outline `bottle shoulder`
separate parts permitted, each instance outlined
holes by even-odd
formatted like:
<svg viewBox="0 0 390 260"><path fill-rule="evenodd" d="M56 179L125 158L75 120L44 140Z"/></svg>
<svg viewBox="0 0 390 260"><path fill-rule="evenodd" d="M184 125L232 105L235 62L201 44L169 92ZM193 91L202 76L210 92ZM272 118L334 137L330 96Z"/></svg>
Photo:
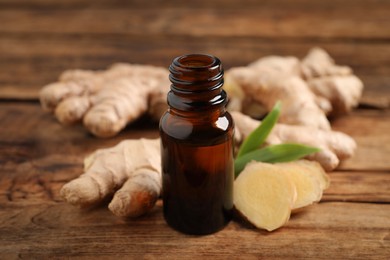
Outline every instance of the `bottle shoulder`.
<svg viewBox="0 0 390 260"><path fill-rule="evenodd" d="M217 117L200 119L201 115L197 118L191 118L174 115L168 112L166 112L162 117L160 123L160 133L161 137L168 137L180 141L185 141L206 143L210 142L213 143L217 143L224 140L233 138L234 130L234 124L231 116L227 111Z"/></svg>

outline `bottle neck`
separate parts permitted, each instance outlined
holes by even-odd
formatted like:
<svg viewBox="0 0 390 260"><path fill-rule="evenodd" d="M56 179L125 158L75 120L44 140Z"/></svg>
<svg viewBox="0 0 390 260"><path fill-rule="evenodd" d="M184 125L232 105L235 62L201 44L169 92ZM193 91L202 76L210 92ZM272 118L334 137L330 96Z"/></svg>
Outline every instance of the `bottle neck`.
<svg viewBox="0 0 390 260"><path fill-rule="evenodd" d="M225 92L222 88L224 82L223 77L223 70L222 65L219 59L211 55L195 54L188 55L185 55L175 58L169 68L170 72L171 89L168 95L168 104L172 112L185 116L195 115L200 113L205 114L205 112L213 114L220 114L224 112L227 101L227 96Z"/></svg>

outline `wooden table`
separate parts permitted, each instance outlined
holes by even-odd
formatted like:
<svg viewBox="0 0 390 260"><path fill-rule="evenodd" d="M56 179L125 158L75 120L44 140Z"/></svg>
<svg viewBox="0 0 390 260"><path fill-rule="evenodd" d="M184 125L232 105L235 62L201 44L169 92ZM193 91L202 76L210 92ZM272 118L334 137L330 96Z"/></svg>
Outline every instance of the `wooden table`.
<svg viewBox="0 0 390 260"><path fill-rule="evenodd" d="M0 259L27 258L43 259L81 257L168 259L209 257L215 259L255 258L372 259L390 259L390 157L390 119L389 115L390 77L390 2L385 0L364 1L360 0L320 1L300 0L254 1L207 1L146 1L30 0L0 0ZM168 227L163 220L160 201L150 215L134 220L121 219L112 215L106 207L82 211L64 203L58 194L61 185L81 174L83 157L98 148L111 146L126 138L157 137L156 125L144 119L130 126L117 137L110 139L97 139L87 133L81 126L63 127L51 116L42 111L37 99L39 90L43 85L56 80L60 72L69 68L102 69L114 62L120 61L168 66L172 58L183 53L208 52L220 57L226 68L246 64L262 56L272 54L302 56L313 46L320 46L329 51L339 64L349 64L366 84L362 105L351 114L332 120L333 128L347 133L355 138L359 146L355 156L341 165L331 176L332 184L325 194L321 203L293 216L286 226L274 232L269 233L250 228L238 222L231 222L223 231L207 236L189 236L178 233Z"/></svg>

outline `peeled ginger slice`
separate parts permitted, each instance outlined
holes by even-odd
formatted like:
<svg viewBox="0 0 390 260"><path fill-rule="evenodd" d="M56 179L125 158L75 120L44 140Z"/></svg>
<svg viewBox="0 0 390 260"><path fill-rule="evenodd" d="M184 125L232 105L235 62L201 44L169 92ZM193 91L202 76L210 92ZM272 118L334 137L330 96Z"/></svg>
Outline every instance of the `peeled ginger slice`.
<svg viewBox="0 0 390 260"><path fill-rule="evenodd" d="M275 164L275 166L279 168L279 171L289 177L295 186L297 191L297 198L292 208L293 210L302 208L306 206L310 205L316 202L320 201L323 193L323 187L325 187L324 179L320 171L320 169L323 171L321 167L318 169L315 164L308 163L308 164L295 161L295 162Z"/></svg>
<svg viewBox="0 0 390 260"><path fill-rule="evenodd" d="M324 190L328 188L330 184L330 179L322 167L318 162L314 161L302 160L292 162L284 163L280 164L283 165L287 168L289 168L293 166L297 167L308 174L312 175L314 177L320 182L320 186L322 190Z"/></svg>
<svg viewBox="0 0 390 260"><path fill-rule="evenodd" d="M271 231L283 226L288 220L290 216L292 207L295 202L297 194L296 188L286 174L280 174L279 167L271 164L255 162L248 164L236 179L234 183L234 192L233 201L236 208L247 220L257 227Z"/></svg>

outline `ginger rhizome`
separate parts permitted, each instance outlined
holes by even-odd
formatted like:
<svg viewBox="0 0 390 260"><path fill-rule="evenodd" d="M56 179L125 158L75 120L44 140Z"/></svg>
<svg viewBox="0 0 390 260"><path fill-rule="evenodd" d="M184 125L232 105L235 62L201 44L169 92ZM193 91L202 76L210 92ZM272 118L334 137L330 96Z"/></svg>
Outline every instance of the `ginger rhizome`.
<svg viewBox="0 0 390 260"><path fill-rule="evenodd" d="M163 68L153 66L125 64L120 63L112 65L108 70L102 71L70 70L62 73L58 82L47 85L40 91L40 98L42 106L45 110L55 113L58 120L64 124L72 124L81 121L90 132L99 137L110 137L115 135L119 132L129 123L133 122L142 115L147 112L151 113L153 118L158 118L165 109L166 97L169 88L168 71Z"/></svg>
<svg viewBox="0 0 390 260"><path fill-rule="evenodd" d="M351 157L356 149L356 143L352 138L345 134L340 132L329 130L324 130L313 127L307 126L280 124L276 124L266 140L266 145L272 145L286 143L295 143L307 145L319 148L322 150L307 157L309 159L319 162L326 171L330 171L334 169L339 165L340 161ZM238 144L244 139L255 129L261 124L261 121L256 120L239 112L231 112L235 123L236 136L235 137Z"/></svg>
<svg viewBox="0 0 390 260"><path fill-rule="evenodd" d="M328 187L329 183L326 173L323 170L316 162L302 161L293 161L295 162L272 164L257 162L249 163L236 179L234 183L234 194L233 199L236 210L247 220L258 228L264 229L272 231L284 225L289 220L292 210L299 209L320 201L324 190Z"/></svg>
<svg viewBox="0 0 390 260"><path fill-rule="evenodd" d="M289 220L292 207L296 199L297 193L296 188L290 180L283 174L278 173L271 164L255 163L250 163L241 173L234 182L233 194L233 202L235 207L246 219L257 227L265 229L269 231L275 230L283 225Z"/></svg>
<svg viewBox="0 0 390 260"><path fill-rule="evenodd" d="M292 207L293 212L294 211L318 202L321 200L324 190L328 188L330 184L330 179L321 166L318 162L312 161L302 160L297 161L275 164L279 167L284 170L283 173L287 175L287 176L296 188L297 192L297 196L295 201Z"/></svg>
<svg viewBox="0 0 390 260"><path fill-rule="evenodd" d="M262 58L244 67L238 67L232 68L226 72L224 87L230 97L229 110L239 111L256 118L260 118L270 111L278 99L284 104L279 122L287 124L311 126L327 130L331 128L327 118L328 114L339 115L347 112L357 105L362 93L363 83L354 75L349 67L336 65L333 59L322 49L315 48L301 61L294 57L267 56ZM64 71L57 82L47 85L41 90L40 97L43 108L54 113L59 121L64 124L71 124L81 121L90 132L99 137L107 137L114 136L126 126L144 114L149 113L154 120L158 121L160 117L167 107L166 98L170 83L168 79L169 72L164 68L145 65L137 65L120 63L102 71L76 70Z"/></svg>
<svg viewBox="0 0 390 260"><path fill-rule="evenodd" d="M145 213L152 208L161 192L161 165L159 139L151 140L139 139L123 141L114 147L98 150L85 159L85 173L78 178L64 185L61 191L61 195L67 202L80 207L88 207L98 204L113 195L109 208L117 216L137 216ZM324 148L321 152L309 158L317 161L330 170L336 167L334 163L329 164L334 158L338 161L338 157L343 158L352 153L353 147L345 148L354 145L354 141L340 133L307 127L276 124L273 130L268 137L267 142L276 144L294 142ZM236 126L236 139L239 141L244 138L261 123L238 112L232 113ZM328 179L320 174L316 174L322 189L328 186ZM317 200L319 192L311 196ZM350 149L341 154L339 150L346 149ZM292 165L286 164L288 168L296 168ZM302 186L310 187L310 182ZM301 163L302 170L306 164ZM353 143L343 143L347 140ZM308 171L314 171L309 167Z"/></svg>
<svg viewBox="0 0 390 260"><path fill-rule="evenodd" d="M230 109L240 111L253 117L261 117L271 110L276 101L280 100L283 105L280 122L287 124L310 126L327 130L331 128L326 116L329 112L336 115L345 113L356 107L361 96L363 88L362 82L354 75L349 67L336 65L331 57L323 49L315 48L301 61L294 57L269 56L260 59L244 67L238 67L230 69L226 73L225 89L231 97Z"/></svg>
<svg viewBox="0 0 390 260"><path fill-rule="evenodd" d="M323 50L315 48L301 61L294 57L271 56L260 59L245 67L231 68L226 74L224 87L230 96L229 109L243 112L232 112L236 127L236 139L238 144L249 135L261 122L248 116L262 117L269 112L279 99L283 105L279 121L266 140L266 145L294 143L320 148L322 150L306 158L317 162L327 171L335 169L341 161L352 156L356 148L354 140L345 134L331 130L327 114L339 115L347 112L357 105L364 85L353 73L349 67L336 65L332 58ZM156 121L166 109L166 95L169 89L168 70L152 66L124 64L117 64L104 71L71 70L63 73L58 81L43 88L40 94L40 98L43 108L54 113L62 124L73 124L81 121L90 132L99 137L108 137L116 135L128 124L148 112ZM117 216L137 216L145 213L152 208L161 192L161 173L159 140L149 140L141 139L124 141L112 148L99 150L85 160L85 173L62 187L61 194L67 202L82 207L86 207L98 204L113 195L109 208ZM243 192L238 198L237 208L249 219L256 218L252 223L268 230L272 230L282 225L288 220L291 210L295 210L316 202L321 198L322 192L329 184L328 178L314 162L299 162L274 166L252 166L240 174L235 185L239 195L242 188ZM283 207L276 209L266 201L259 209L255 202L262 197L282 203ZM276 185L276 190L255 188L255 183L260 182L257 178L271 185ZM275 217L266 219L261 215L264 210L274 211ZM289 172L276 177L268 173L259 173L271 168L271 173Z"/></svg>
<svg viewBox="0 0 390 260"><path fill-rule="evenodd" d="M140 139L136 140L126 140L111 148L97 150L85 159L84 163L85 173L73 180L63 186L60 192L61 196L69 203L81 207L90 207L98 204L107 198L113 195L109 208L111 212L118 216L134 217L142 215L152 208L160 195L161 191L161 170L160 143L159 139Z"/></svg>

